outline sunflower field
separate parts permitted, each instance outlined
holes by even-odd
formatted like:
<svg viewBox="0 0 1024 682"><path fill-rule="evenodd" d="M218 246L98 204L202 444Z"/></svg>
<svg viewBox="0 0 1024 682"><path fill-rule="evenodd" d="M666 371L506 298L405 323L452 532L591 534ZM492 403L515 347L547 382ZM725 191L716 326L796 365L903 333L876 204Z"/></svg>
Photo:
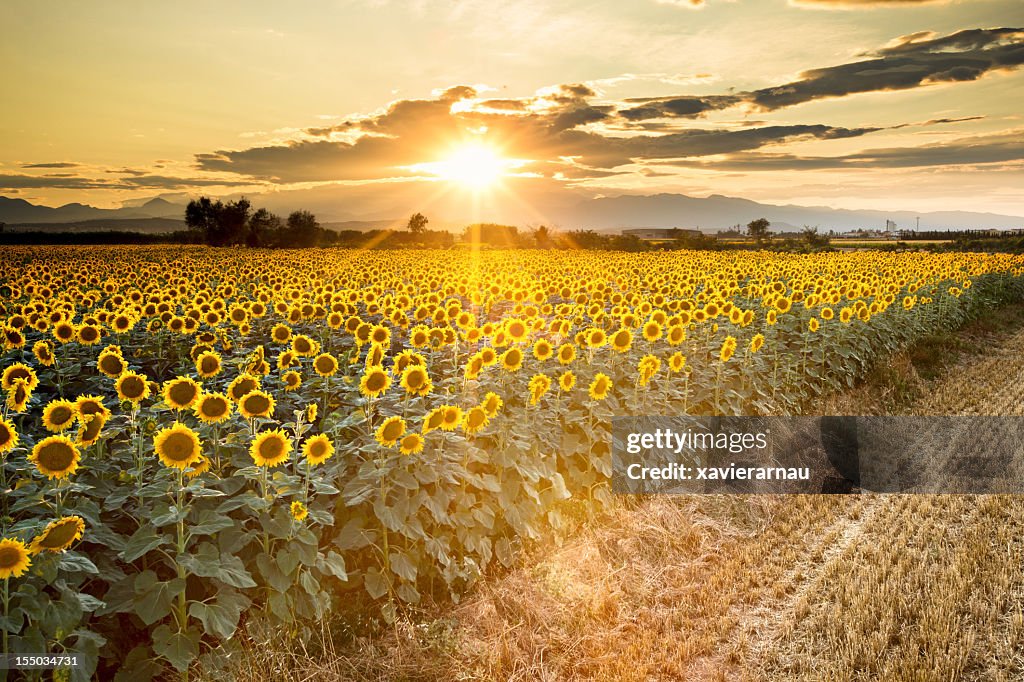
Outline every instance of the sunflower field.
<svg viewBox="0 0 1024 682"><path fill-rule="evenodd" d="M3 653L75 652L86 662L71 678L143 679L218 667L240 629L305 640L335 613L362 613L388 621L425 599L457 599L485 573L512 565L524 544L561 537L609 502L611 417L638 414L781 414L807 412L822 395L852 386L876 361L926 335L959 326L993 306L1024 297L1024 257L1001 254L677 252L639 254L550 251L246 251L160 247L0 248L0 329L3 408L0 418L0 568Z"/></svg>

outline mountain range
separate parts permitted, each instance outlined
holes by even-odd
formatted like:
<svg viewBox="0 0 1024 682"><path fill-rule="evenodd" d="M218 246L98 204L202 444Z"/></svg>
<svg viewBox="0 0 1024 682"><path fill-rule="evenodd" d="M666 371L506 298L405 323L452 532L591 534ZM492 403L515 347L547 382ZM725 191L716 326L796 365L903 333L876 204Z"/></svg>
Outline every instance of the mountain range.
<svg viewBox="0 0 1024 682"><path fill-rule="evenodd" d="M859 210L840 209L824 206L776 205L720 195L693 197L681 194L626 195L586 198L539 207L545 221L564 230L585 229L609 231L633 227L670 227L695 228L711 232L747 223L761 217L768 218L774 231L798 229L806 225L822 230L884 229L888 219L894 221L899 228L916 228L927 230L1024 228L1024 217L983 212L952 211L930 212ZM155 231L182 230L185 205L159 197L113 209L102 209L79 203L67 204L56 208L33 204L23 199L0 197L0 221L15 229L44 229L49 231L93 229ZM332 229L371 229L389 225L404 225L404 218L384 215L355 216L337 213L335 208L324 200L315 205L287 207L272 204L268 207L283 214L298 208L311 208ZM473 221L464 216L431 215L431 227L454 229ZM265 205L261 196L253 196L252 201L255 206Z"/></svg>

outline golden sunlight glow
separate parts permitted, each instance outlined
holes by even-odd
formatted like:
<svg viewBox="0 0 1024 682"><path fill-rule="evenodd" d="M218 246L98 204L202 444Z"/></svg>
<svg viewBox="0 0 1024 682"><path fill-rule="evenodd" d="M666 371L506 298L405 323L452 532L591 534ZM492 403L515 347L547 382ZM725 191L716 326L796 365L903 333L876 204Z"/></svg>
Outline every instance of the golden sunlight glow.
<svg viewBox="0 0 1024 682"><path fill-rule="evenodd" d="M463 185L475 189L483 189L496 184L511 170L521 163L517 161L503 158L493 148L479 144L471 144L459 148L446 158L440 161L414 165L412 169L430 173L442 179Z"/></svg>

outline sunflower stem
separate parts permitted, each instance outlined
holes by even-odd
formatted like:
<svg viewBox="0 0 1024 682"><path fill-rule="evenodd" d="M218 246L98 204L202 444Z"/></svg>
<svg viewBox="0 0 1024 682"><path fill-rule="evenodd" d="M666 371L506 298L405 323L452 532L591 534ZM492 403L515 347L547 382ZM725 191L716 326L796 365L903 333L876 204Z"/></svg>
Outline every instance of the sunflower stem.
<svg viewBox="0 0 1024 682"><path fill-rule="evenodd" d="M5 624L7 621L9 610L9 578L5 578L3 581L3 613ZM2 630L2 652L5 657L9 654L9 636L6 626Z"/></svg>

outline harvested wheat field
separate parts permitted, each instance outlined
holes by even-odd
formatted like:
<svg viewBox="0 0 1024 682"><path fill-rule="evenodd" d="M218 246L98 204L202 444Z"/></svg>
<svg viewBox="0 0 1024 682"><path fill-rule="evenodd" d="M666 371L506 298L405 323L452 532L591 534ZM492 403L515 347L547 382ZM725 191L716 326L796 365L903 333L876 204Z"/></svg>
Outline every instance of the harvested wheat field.
<svg viewBox="0 0 1024 682"><path fill-rule="evenodd" d="M361 642L358 656L345 651L287 663L292 672L319 679L698 680L1018 680L1024 678L1024 500L1016 495L662 496L617 506L608 517L562 548L487 585L446 617L422 626L399 626L385 639ZM1024 332L1018 332L947 369L940 380L926 384L927 395L905 406L909 414L1021 414L1021 379L1024 368ZM872 397L865 390L852 397L877 410L891 387L884 387Z"/></svg>

